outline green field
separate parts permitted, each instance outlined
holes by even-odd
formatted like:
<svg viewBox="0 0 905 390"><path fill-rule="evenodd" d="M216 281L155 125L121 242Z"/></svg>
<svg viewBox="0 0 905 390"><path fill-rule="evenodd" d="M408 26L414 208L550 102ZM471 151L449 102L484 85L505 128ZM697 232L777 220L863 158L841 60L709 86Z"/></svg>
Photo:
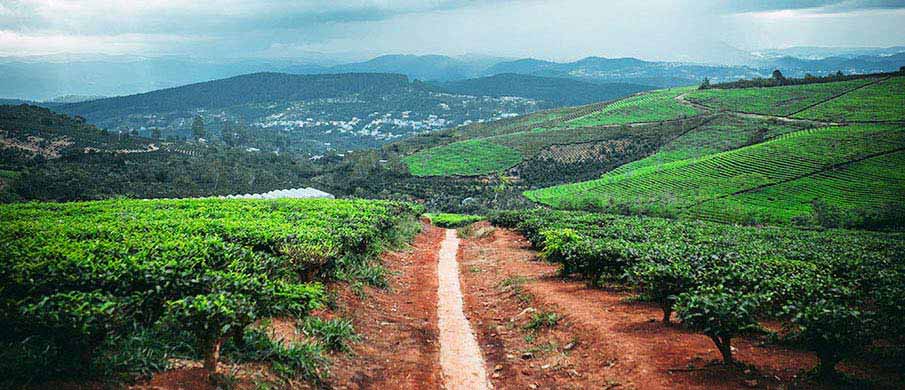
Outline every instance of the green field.
<svg viewBox="0 0 905 390"><path fill-rule="evenodd" d="M458 142L443 146L431 148L409 156L405 157L403 161L409 168L412 175L419 176L447 176L456 175L465 176L486 174L510 167L522 161L522 155L517 151L483 139L477 139Z"/></svg>
<svg viewBox="0 0 905 390"><path fill-rule="evenodd" d="M677 119L697 115L698 111L678 101L675 97L693 90L691 88L676 88L672 89L662 90L650 92L620 100L607 105L600 110L588 115L568 121L565 125L571 128L634 123L647 122L654 122Z"/></svg>
<svg viewBox="0 0 905 390"><path fill-rule="evenodd" d="M808 107L875 81L875 79L859 79L840 82L759 88L729 89L717 89L695 90L688 93L685 98L689 101L715 109L720 110L783 116L791 115Z"/></svg>
<svg viewBox="0 0 905 390"><path fill-rule="evenodd" d="M873 215L901 204L905 188L905 151L899 151L856 162L846 166L749 192L705 202L684 212L695 217L721 222L786 224L793 223L795 218L809 218L813 211L813 200L818 199L843 211L858 210L858 215L865 215L873 219L891 218L895 215ZM897 221L861 221L862 224L895 225Z"/></svg>
<svg viewBox="0 0 905 390"><path fill-rule="evenodd" d="M694 119L687 123L676 123L668 125L654 124L635 127L592 127L568 129L560 128L547 130L539 129L453 143L448 145L428 149L406 157L403 161L407 164L412 174L418 176L486 175L508 169L539 154L543 150L554 145L569 145L591 143L619 143L611 148L615 152L619 153L623 152L632 153L639 149L651 149L679 134L686 128L695 125Z"/></svg>
<svg viewBox="0 0 905 390"><path fill-rule="evenodd" d="M905 121L905 77L900 76L848 93L840 97L818 105L794 115L795 118L824 120L841 122L846 121Z"/></svg>
<svg viewBox="0 0 905 390"><path fill-rule="evenodd" d="M285 365L284 373L315 380L324 374L319 340L277 348L254 324L272 317L303 318L329 301L322 281L333 279L380 283L383 273L375 258L382 250L409 237L423 208L406 203L352 200L201 200L122 200L70 203L23 203L0 206L0 286L0 323L5 331L0 338L0 368L6 374L0 384L99 375L126 377L167 368L170 357L217 359L211 354L222 346L235 361L251 356ZM255 336L254 344L244 345L233 341Z"/></svg>
<svg viewBox="0 0 905 390"><path fill-rule="evenodd" d="M796 179L800 177L820 172L832 166L886 151L891 151L905 147L905 129L894 126L863 125L847 127L835 127L800 131L784 135L769 141L725 152L657 165L650 165L623 173L615 172L593 181L563 185L526 192L526 196L534 201L557 208L583 209L589 207L615 211L619 210L666 215L678 215L682 209L706 201L743 191Z"/></svg>
<svg viewBox="0 0 905 390"><path fill-rule="evenodd" d="M625 174L642 168L656 166L676 161L702 157L707 155L731 150L765 141L786 134L809 128L810 125L742 118L728 115L720 115L713 120L682 135L661 147L658 152L650 156L621 166L608 173L608 176Z"/></svg>

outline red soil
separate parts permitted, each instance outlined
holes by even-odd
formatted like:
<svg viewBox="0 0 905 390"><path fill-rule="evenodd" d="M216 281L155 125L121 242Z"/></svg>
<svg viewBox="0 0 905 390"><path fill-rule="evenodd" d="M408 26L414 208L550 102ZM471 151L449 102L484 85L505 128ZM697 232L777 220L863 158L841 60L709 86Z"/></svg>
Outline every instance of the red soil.
<svg viewBox="0 0 905 390"><path fill-rule="evenodd" d="M743 337L733 340L734 356L748 368L727 368L713 362L719 359L718 351L706 336L682 330L680 326L666 326L660 322L662 311L656 306L627 300L633 296L629 293L588 287L584 282L560 278L556 274L557 266L536 261L536 253L522 236L512 231L498 229L486 238L463 240L461 254L463 289L466 295L466 315L470 316L487 359L488 371L497 368L498 376L493 379L495 388L523 388L534 385L540 388L699 389L778 388L827 388L801 380L802 373L813 368L817 361L812 354L769 344L759 337ZM553 330L539 333L534 343L527 343L520 327L507 327L507 323L524 324L528 320L517 315L527 307L555 312L566 317ZM522 290L532 296L528 302L500 288L500 282L513 277L527 278ZM557 342L558 348L526 360L520 358L524 350L551 341ZM564 341L577 340L577 346L567 352L563 347Z"/></svg>
<svg viewBox="0 0 905 390"><path fill-rule="evenodd" d="M410 250L385 254L382 261L391 271L389 291L367 288L367 298L359 299L347 288L340 291L340 301L345 307L339 308L342 315L353 319L356 332L364 337L361 343L355 343L352 353L335 356L330 386L340 389L440 389L441 383L437 318L437 255L444 236L444 230L425 224L423 232L416 237Z"/></svg>
<svg viewBox="0 0 905 390"><path fill-rule="evenodd" d="M340 389L398 388L413 389L439 389L441 383L436 305L437 301L437 285L436 266L438 250L445 230L425 224L424 229L414 240L411 247L402 251L386 253L382 257L383 264L390 270L389 281L390 289L386 290L364 287L365 299L360 298L347 284L339 283L329 286L336 295L336 308L312 314L328 318L337 316L351 319L362 342L352 343L351 352L333 354L328 387ZM132 388L141 389L214 389L207 380L199 362L186 362L183 367L156 374L152 379ZM233 373L238 382L233 385L238 389L254 389L257 381L273 382L277 380L265 364L225 365L221 363L219 371ZM297 341L302 338L295 331L295 321L291 319L274 319L270 330L274 337L288 341ZM309 383L294 382L280 385L279 388L303 389L313 388Z"/></svg>

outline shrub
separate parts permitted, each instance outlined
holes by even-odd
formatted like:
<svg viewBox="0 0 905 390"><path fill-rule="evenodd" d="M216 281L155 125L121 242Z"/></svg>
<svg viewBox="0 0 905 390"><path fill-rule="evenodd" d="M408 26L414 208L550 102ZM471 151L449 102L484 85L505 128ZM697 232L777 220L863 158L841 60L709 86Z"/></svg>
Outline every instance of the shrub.
<svg viewBox="0 0 905 390"><path fill-rule="evenodd" d="M645 298L658 303L663 311L663 322L669 325L671 315L677 296L692 289L695 285L695 277L691 265L682 261L676 261L665 264L650 262L643 262L635 266L630 270L629 275L641 291Z"/></svg>
<svg viewBox="0 0 905 390"><path fill-rule="evenodd" d="M871 313L864 312L835 301L819 300L802 307L792 319L790 326L790 332L786 339L816 353L819 359L819 364L816 369L817 375L821 378L830 378L835 376L835 367L840 360L872 341L873 318Z"/></svg>
<svg viewBox="0 0 905 390"><path fill-rule="evenodd" d="M99 292L89 292L71 291L37 298L28 303L22 304L16 328L26 330L39 339L49 342L49 346L57 346L61 357L71 360L71 369L77 373L85 373L89 369L96 351L106 339L117 332L124 322L123 305L112 296Z"/></svg>
<svg viewBox="0 0 905 390"><path fill-rule="evenodd" d="M244 332L246 326L252 323L256 317L253 306L245 295L217 293L218 294L199 295L174 301L168 303L167 321L175 328L185 330L191 333L195 341L197 350L204 354L204 368L212 378L215 374L220 357L220 350L227 337L239 332Z"/></svg>
<svg viewBox="0 0 905 390"><path fill-rule="evenodd" d="M326 320L315 316L311 316L306 318L303 324L303 331L306 335L319 339L324 345L328 349L332 351L347 351L349 348L348 341L356 341L361 338L355 334L354 327L351 320L343 319L338 319Z"/></svg>
<svg viewBox="0 0 905 390"><path fill-rule="evenodd" d="M628 266L634 262L635 257L628 242L621 240L607 240L586 238L571 229L554 229L540 232L543 237L544 247L541 253L541 257L549 261L561 264L561 272L565 275L576 273L588 280L592 285L597 283L603 275L613 277L620 276Z"/></svg>
<svg viewBox="0 0 905 390"><path fill-rule="evenodd" d="M679 295L675 304L677 314L681 319L683 325L692 330L700 332L710 337L720 352L724 363L728 365L734 363L731 351L731 339L746 331L753 329L757 326L754 314L763 298L755 294L746 294L733 292L720 285L713 287L703 288Z"/></svg>
<svg viewBox="0 0 905 390"><path fill-rule="evenodd" d="M440 213L426 215L435 226L446 228L457 228L466 226L485 219L483 216L475 215Z"/></svg>

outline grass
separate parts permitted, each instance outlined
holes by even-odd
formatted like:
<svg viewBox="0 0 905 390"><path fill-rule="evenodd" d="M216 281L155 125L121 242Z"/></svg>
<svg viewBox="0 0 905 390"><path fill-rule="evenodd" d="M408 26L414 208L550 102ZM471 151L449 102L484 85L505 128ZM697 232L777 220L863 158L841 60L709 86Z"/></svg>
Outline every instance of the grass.
<svg viewBox="0 0 905 390"><path fill-rule="evenodd" d="M690 87L654 91L620 100L606 106L601 110L585 116L567 122L567 126L573 128L607 125L662 121L697 115L698 111L677 101L676 97L693 89Z"/></svg>
<svg viewBox="0 0 905 390"><path fill-rule="evenodd" d="M796 179L801 176L818 173L830 166L866 157L872 154L905 147L905 131L895 126L861 125L846 127L836 127L799 131L765 142L729 151L657 165L646 166L624 173L614 172L592 181L563 185L526 192L526 196L534 201L557 208L582 209L590 207L604 210L672 216L678 215L684 208L723 197L730 197L739 192ZM859 182L870 191L872 186L868 176L863 176ZM845 207L853 207L854 203L848 203Z"/></svg>
<svg viewBox="0 0 905 390"><path fill-rule="evenodd" d="M409 168L411 174L415 176L448 176L452 175L467 176L487 174L516 165L522 161L522 156L518 151L481 139L476 139L453 143L448 145L427 149L406 157L402 160Z"/></svg>
<svg viewBox="0 0 905 390"><path fill-rule="evenodd" d="M695 90L686 95L687 100L715 109L751 113L785 116L793 114L812 105L875 81L874 79L860 79L840 82L761 88Z"/></svg>
<svg viewBox="0 0 905 390"><path fill-rule="evenodd" d="M857 90L811 108L794 115L795 118L824 120L829 121L905 121L905 77L895 77L888 80Z"/></svg>

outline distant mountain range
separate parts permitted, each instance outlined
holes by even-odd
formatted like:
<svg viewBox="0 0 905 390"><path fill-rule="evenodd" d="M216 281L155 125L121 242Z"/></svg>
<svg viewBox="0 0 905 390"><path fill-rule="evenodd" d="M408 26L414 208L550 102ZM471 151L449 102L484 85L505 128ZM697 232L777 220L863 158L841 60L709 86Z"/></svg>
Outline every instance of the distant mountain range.
<svg viewBox="0 0 905 390"><path fill-rule="evenodd" d="M312 60L297 59L206 60L172 56L152 58L121 56L90 57L84 56L0 58L0 97L44 101L65 95L102 96L126 95L258 72L277 72L298 74L371 73L396 73L424 81L449 82L509 73L548 77L568 78L597 83L625 83L665 87L698 83L705 77L718 81L767 76L777 67L791 77L800 77L806 73L823 74L840 71L847 73L864 73L896 70L905 63L902 58L905 47L882 48L790 48L749 53L727 46L716 49L725 64L701 64L681 62L646 61L634 58L614 58L590 57L570 62L556 62L534 59L512 59L484 56L400 55L384 55L366 61L337 63L321 55Z"/></svg>

